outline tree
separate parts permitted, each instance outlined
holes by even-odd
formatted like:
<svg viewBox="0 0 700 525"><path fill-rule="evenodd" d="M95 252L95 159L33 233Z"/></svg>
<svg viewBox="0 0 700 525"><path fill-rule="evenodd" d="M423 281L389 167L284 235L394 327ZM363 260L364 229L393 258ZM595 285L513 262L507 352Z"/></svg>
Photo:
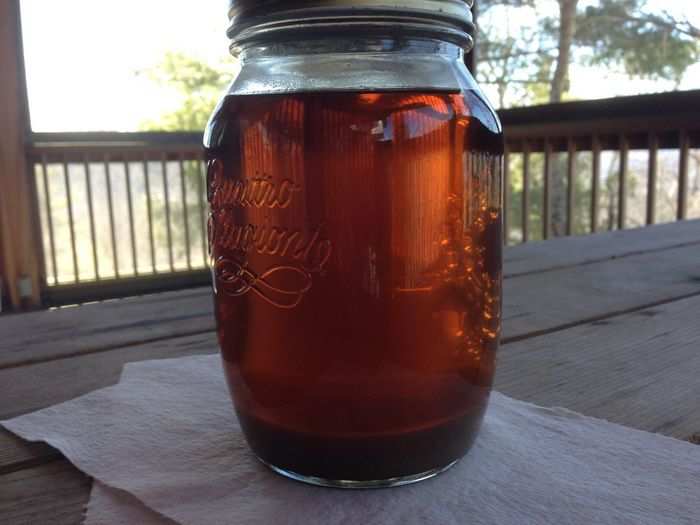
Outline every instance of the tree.
<svg viewBox="0 0 700 525"><path fill-rule="evenodd" d="M576 16L578 0L558 0L560 13L559 20L558 38L556 67L551 81L550 102L560 102L565 91L569 90L569 70L571 62L571 54L576 26Z"/></svg>
<svg viewBox="0 0 700 525"><path fill-rule="evenodd" d="M480 21L477 39L478 77L482 83L495 85L500 92L510 89L503 101L521 103L558 102L566 98L569 87L569 75L572 64L604 66L611 68L618 68L633 77L679 81L689 66L700 60L700 30L685 19L677 19L667 12L656 12L647 6L647 0L601 0L580 10L580 0L482 0L479 4ZM520 25L516 31L503 20L509 17L516 19L527 13L534 14L537 22L531 25ZM556 2L558 17L547 14L552 2ZM488 17L490 12L496 12L499 16Z"/></svg>
<svg viewBox="0 0 700 525"><path fill-rule="evenodd" d="M166 88L175 89L181 97L181 103L178 109L160 116L157 120L144 122L141 126L143 130L154 131L199 131L203 130L210 115L219 99L226 84L232 77L231 73L227 73L223 64L216 66L211 65L182 53L167 53L160 64L146 72L151 79Z"/></svg>
<svg viewBox="0 0 700 525"><path fill-rule="evenodd" d="M587 59L588 63L598 65L622 65L625 72L631 76L655 79L669 79L679 82L688 67L696 62L700 56L698 42L700 42L700 30L684 19L677 19L665 12L660 13L648 12L645 0L600 0L599 5L587 7L583 13L579 15L579 22L576 38L578 45L587 47L591 51Z"/></svg>

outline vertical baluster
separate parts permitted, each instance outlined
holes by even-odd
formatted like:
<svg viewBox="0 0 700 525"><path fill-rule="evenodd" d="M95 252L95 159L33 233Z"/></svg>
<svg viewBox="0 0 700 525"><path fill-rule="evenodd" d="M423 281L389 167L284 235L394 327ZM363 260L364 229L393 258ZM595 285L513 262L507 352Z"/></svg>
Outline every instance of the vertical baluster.
<svg viewBox="0 0 700 525"><path fill-rule="evenodd" d="M202 167L203 159L197 158L196 162L198 171L198 183L197 187L198 195L198 209L200 217L201 239L201 246L203 262L206 267L207 263L207 229L205 213L205 190L203 182L205 177L204 172Z"/></svg>
<svg viewBox="0 0 700 525"><path fill-rule="evenodd" d="M99 268L99 260L97 252L97 248L96 233L94 215L94 207L92 191L92 185L89 166L89 159L87 154L83 154L83 162L85 177L87 199L89 218L90 231L92 250L93 263L95 278L98 282L101 278Z"/></svg>
<svg viewBox="0 0 700 525"><path fill-rule="evenodd" d="M688 168L689 146L688 134L685 130L681 130L679 138L679 172L678 195L677 216L677 220L683 220L687 218L688 177Z"/></svg>
<svg viewBox="0 0 700 525"><path fill-rule="evenodd" d="M626 224L627 192L627 181L629 144L625 135L620 135L620 145L619 184L618 207L618 229L624 229Z"/></svg>
<svg viewBox="0 0 700 525"><path fill-rule="evenodd" d="M567 145L567 193L566 197L567 205L567 210L566 233L569 237L573 234L574 212L574 204L575 190L574 185L575 175L576 143L572 138L568 138Z"/></svg>
<svg viewBox="0 0 700 525"><path fill-rule="evenodd" d="M525 141L523 147L523 182L521 219L522 223L522 241L526 243L529 239L529 220L530 198L530 147L529 142Z"/></svg>
<svg viewBox="0 0 700 525"><path fill-rule="evenodd" d="M35 241L34 248L36 253L37 263L39 270L39 279L38 283L40 291L48 285L48 276L46 254L43 239L43 231L38 184L38 174L36 168L38 163L34 157L32 156L27 163L31 170L31 174L27 171L28 181L28 190L30 199L31 215L36 219L32 221L31 228L31 233Z"/></svg>
<svg viewBox="0 0 700 525"><path fill-rule="evenodd" d="M600 178L601 152L600 138L595 134L592 138L592 171L591 194L591 211L590 215L591 219L591 232L596 233L598 229L599 213L599 200Z"/></svg>
<svg viewBox="0 0 700 525"><path fill-rule="evenodd" d="M184 155L181 151L178 158L179 164L179 170L181 191L183 212L184 231L185 239L185 249L187 268L192 269L191 258L191 253L189 223L189 216L187 206L187 194L184 165Z"/></svg>
<svg viewBox="0 0 700 525"><path fill-rule="evenodd" d="M47 170L47 165L46 156L42 154L41 159L42 175L43 183L44 197L46 208L50 250L50 258L52 263L53 273L53 284L58 284L58 269L57 265L55 243L51 201Z"/></svg>
<svg viewBox="0 0 700 525"><path fill-rule="evenodd" d="M551 197L550 193L551 189L551 168L552 146L550 140L545 138L544 149L543 192L543 210L542 215L543 239L549 239L551 231Z"/></svg>
<svg viewBox="0 0 700 525"><path fill-rule="evenodd" d="M68 164L64 156L63 165L64 185L67 201L67 209L69 224L69 228L71 248L74 277L73 281L78 284L79 280L79 269L76 244L74 221L72 201L72 193L68 168Z"/></svg>
<svg viewBox="0 0 700 525"><path fill-rule="evenodd" d="M509 231L509 226L508 215L510 208L511 201L510 182L509 155L509 148L507 143L504 150L503 173L504 186L503 193L503 204L502 208L503 226L503 241L505 245L508 245Z"/></svg>
<svg viewBox="0 0 700 525"><path fill-rule="evenodd" d="M162 174L164 193L165 212L166 220L166 229L168 249L169 265L170 270L174 272L174 261L172 241L172 231L170 213L169 193L167 171L167 154L163 153L161 158Z"/></svg>
<svg viewBox="0 0 700 525"><path fill-rule="evenodd" d="M658 136L653 132L649 134L648 145L649 143L648 164L647 199L646 202L646 225L654 225L656 221L656 195L657 181L658 159Z"/></svg>
<svg viewBox="0 0 700 525"><path fill-rule="evenodd" d="M126 187L128 210L128 215L130 231L132 262L132 266L134 275L138 275L138 265L135 232L133 206L131 188L131 176L130 165L126 154L124 158L124 163L126 183Z"/></svg>
<svg viewBox="0 0 700 525"><path fill-rule="evenodd" d="M111 183L110 162L109 155L105 153L104 158L105 177L107 198L109 218L110 232L111 243L115 276L119 278L119 269L117 248L115 226L113 202Z"/></svg>
<svg viewBox="0 0 700 525"><path fill-rule="evenodd" d="M144 181L146 197L147 215L148 221L149 241L151 264L153 273L157 273L156 264L155 245L153 223L152 201L150 183L150 175L148 167L148 154L144 151L143 158L143 165Z"/></svg>

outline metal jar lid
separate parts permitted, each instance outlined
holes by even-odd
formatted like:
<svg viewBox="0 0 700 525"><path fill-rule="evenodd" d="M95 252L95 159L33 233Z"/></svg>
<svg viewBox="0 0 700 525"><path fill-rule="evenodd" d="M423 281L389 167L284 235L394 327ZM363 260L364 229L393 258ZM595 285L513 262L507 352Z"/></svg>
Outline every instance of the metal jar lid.
<svg viewBox="0 0 700 525"><path fill-rule="evenodd" d="M314 35L350 35L368 31L382 36L431 35L456 43L465 48L471 48L473 25L471 9L474 0L249 0L230 0L229 16L231 23L227 33L232 42L231 48L234 52L247 42L264 39L273 41L286 38L297 38L301 32L306 37Z"/></svg>

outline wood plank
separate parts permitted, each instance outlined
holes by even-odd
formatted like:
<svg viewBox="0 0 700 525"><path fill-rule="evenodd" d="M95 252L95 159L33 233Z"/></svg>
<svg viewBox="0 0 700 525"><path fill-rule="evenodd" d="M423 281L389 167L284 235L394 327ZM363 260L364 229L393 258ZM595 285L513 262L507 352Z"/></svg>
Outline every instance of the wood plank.
<svg viewBox="0 0 700 525"><path fill-rule="evenodd" d="M24 359L18 354L29 347L38 355L61 355L66 352L78 352L82 349L96 350L122 344L132 344L159 337L170 337L213 328L209 291L207 287L201 289L171 292L83 306L79 311L64 309L0 318L0 332L3 336L0 357L0 368ZM505 252L506 277L563 267L690 243L700 242L700 219L642 229L606 233L592 236L556 239L551 241L530 243L509 248ZM191 318L174 313L190 312ZM184 301L189 296L193 301Z"/></svg>
<svg viewBox="0 0 700 525"><path fill-rule="evenodd" d="M612 404L611 394L636 394L646 389L659 395L655 402L662 403L665 396L674 395L674 403L680 408L677 397L687 397L687 402L700 418L700 406L695 405L694 389L700 388L700 354L697 350L700 339L700 326L697 322L697 313L700 309L700 296L588 323L544 336L502 345L499 357L497 387L510 395L546 405L560 405L587 413L594 408L592 415L603 417L648 430L663 431L668 422L665 418L679 416L671 406L655 412L659 418L623 410L620 414L605 412ZM213 332L194 336L118 349L113 351L57 360L0 371L0 399L4 399L0 414L0 418L7 418L67 400L117 382L124 362L216 352L216 341ZM671 425L668 429L680 428L688 434L700 431L700 419L697 429ZM639 419L634 421L620 420L621 416Z"/></svg>
<svg viewBox="0 0 700 525"><path fill-rule="evenodd" d="M553 334L503 346L500 355L496 387L508 395L546 405L559 405L630 426L684 438L700 430L700 412L694 402L700 394L700 385L696 380L700 372L700 355L696 350L700 341L700 328L696 321L700 296L580 326ZM153 343L0 371L0 394L0 399L7 399L19 411L26 411L69 399L98 387L116 383L123 362L149 358L210 352L215 345L214 335L210 333L180 339ZM56 487L65 487L64 472L45 469L47 479L38 482L42 486L50 481ZM75 508L83 504L80 487L67 499L76 501ZM18 478L8 475L0 478L0 487ZM54 504L62 506L66 498L62 495ZM78 516L61 507L59 511L71 516ZM46 517L57 511L50 506ZM15 514L10 513L8 523L15 519ZM27 478L27 484L37 481Z"/></svg>
<svg viewBox="0 0 700 525"><path fill-rule="evenodd" d="M62 525L76 525L83 521L84 508L88 500L91 483L90 479L72 466L69 462L64 460L0 476L0 523L8 525L20 524L25 525L41 524Z"/></svg>
<svg viewBox="0 0 700 525"><path fill-rule="evenodd" d="M543 231L542 233L543 239L548 240L551 236L551 211L552 197L551 193L552 185L552 157L553 151L551 142L545 137L544 148L543 185L542 225Z"/></svg>
<svg viewBox="0 0 700 525"><path fill-rule="evenodd" d="M694 263L700 255L700 220L640 230L562 239L513 247L506 251L505 314L504 333L505 337L520 337L628 309L683 296L698 291L697 272ZM206 332L215 329L211 293L208 288L180 291L70 308L0 318L0 369L44 360L107 350L123 346ZM668 251L670 245L684 247Z"/></svg>
<svg viewBox="0 0 700 525"><path fill-rule="evenodd" d="M80 396L93 390L117 383L125 363L150 359L171 358L217 351L216 335L213 331L198 335L179 338L175 340L159 341L151 344L131 346L107 352L49 361L29 366L0 370L0 419L6 419ZM43 443L29 443L0 428L0 474L11 472L60 458L61 454L52 447Z"/></svg>
<svg viewBox="0 0 700 525"><path fill-rule="evenodd" d="M649 133L648 160L647 191L646 212L646 225L653 225L656 221L656 205L657 185L658 163L658 153L659 145L658 136L653 133Z"/></svg>
<svg viewBox="0 0 700 525"><path fill-rule="evenodd" d="M0 368L87 352L100 351L121 346L137 344L149 341L210 331L215 328L210 288L178 291L55 310L0 317Z"/></svg>
<svg viewBox="0 0 700 525"><path fill-rule="evenodd" d="M507 342L549 331L561 330L570 325L602 318L642 306L661 303L692 294L700 294L700 269L697 264L700 247L692 246L661 252L654 252L627 258L549 272L524 275L506 280L504 298L504 341ZM0 370L0 417L7 417L68 399L117 380L122 363L130 360L175 356L215 351L216 343L213 331L187 337L159 340L149 344L128 346L102 353L87 354L75 359L63 359L19 367L11 367Z"/></svg>
<svg viewBox="0 0 700 525"><path fill-rule="evenodd" d="M147 345L133 346L112 351L50 361L25 367L0 370L0 397L3 401L0 411L0 418L4 419L69 400L96 389L117 384L124 363L150 359L179 357L186 355L210 353L216 350L216 337L212 331L201 335L180 338L175 341L161 341ZM55 449L43 443L32 443L24 441L5 430L0 428L0 487L14 478L8 478L1 475L14 472L59 459L63 456ZM5 511L0 504L0 519Z"/></svg>
<svg viewBox="0 0 700 525"><path fill-rule="evenodd" d="M496 387L510 395L542 404L556 404L643 429L683 438L700 431L700 415L691 402L699 396L696 378L700 372L700 356L694 351L700 341L696 319L700 298L696 297L580 326L502 346ZM632 249L657 251L608 260L577 267L566 267L575 257L556 261L565 268L547 272L535 269L507 280L504 328L511 341L521 330L530 335L537 326L555 328L569 319L579 322L592 312L608 314L615 309L681 293L697 293L700 282L697 266L698 247L694 244L662 252L664 235L653 239L633 239ZM216 348L215 334L208 329L196 335L157 340L149 343L0 370L0 417L8 417L69 399L117 381L123 362L210 352ZM14 485L9 503L0 503L0 514L7 523L40 522L49 516L53 523L79 523L88 487L74 481L82 478L62 461L56 461L52 449L20 442L0 433L0 447L7 450L1 463L9 474L0 477L1 494ZM140 318L131 311L139 310L143 322L152 310L162 314L172 305L175 312L196 310L211 302L206 289L94 305L90 323L109 317L104 326ZM578 253L586 263L592 257L620 257L620 252L594 243ZM17 501L33 501L37 497L36 514L25 515ZM74 492L43 497L45 486ZM4 318L18 323L39 313ZM26 466L50 460L55 460L35 469ZM68 309L40 314L50 315L79 310ZM540 255L534 254L542 264L552 264ZM93 337L89 330L84 337Z"/></svg>
<svg viewBox="0 0 700 525"><path fill-rule="evenodd" d="M508 279L504 283L503 337L506 341L528 337L639 308L653 305L700 293L700 244L681 247L545 272L526 274Z"/></svg>
<svg viewBox="0 0 700 525"><path fill-rule="evenodd" d="M33 176L28 176L24 142L29 126L26 99L26 85L24 72L19 0L0 1L0 69L3 73L3 79L0 83L0 189L0 278L0 287L9 300L9 306L17 310L40 306L40 298L42 263L41 259L42 249L37 208L36 190Z"/></svg>
<svg viewBox="0 0 700 525"><path fill-rule="evenodd" d="M692 220L628 230L622 230L578 237L566 237L537 242L531 242L508 248L504 253L504 268L506 277L567 267L652 251L659 251L672 247L693 244L700 244L700 220Z"/></svg>
<svg viewBox="0 0 700 525"><path fill-rule="evenodd" d="M567 209L566 214L566 235L571 236L574 229L574 215L575 193L576 165L576 158L577 152L575 143L570 137L567 141L568 150L567 155L567 179L566 202Z"/></svg>
<svg viewBox="0 0 700 525"><path fill-rule="evenodd" d="M112 385L118 382L124 363L151 359L172 358L190 355L212 353L218 351L215 332L207 332L202 334L158 341L147 344L124 347L106 352L95 353L48 361L20 367L7 368L0 371L0 419L8 419L15 416L74 398L96 389Z"/></svg>
<svg viewBox="0 0 700 525"><path fill-rule="evenodd" d="M496 388L509 395L545 405L558 405L623 424L682 438L700 430L700 409L694 404L700 393L700 384L696 380L700 372L700 355L696 350L700 342L700 327L696 322L696 313L700 307L700 296L582 326L546 336L503 346L500 352ZM88 481L62 461L0 477L0 496L0 509L2 523L26 523L29 518L43 524L49 517L58 516L65 520L57 523L79 523L81 509L87 499ZM25 369L48 368L67 375L61 385L71 384L85 377L78 368L65 367L57 369L61 362L95 360L101 363L95 370L110 369L115 363L106 364L111 356L120 351L125 358L137 358L150 350L145 347L136 352L133 348L34 365ZM108 382L116 378L110 371L105 376ZM33 514L26 514L28 506L33 509ZM200 341L206 346L212 341Z"/></svg>
<svg viewBox="0 0 700 525"><path fill-rule="evenodd" d="M689 148L689 140L687 130L681 130L679 138L679 161L678 184L677 219L682 220L687 217L688 207L688 180Z"/></svg>
<svg viewBox="0 0 700 525"><path fill-rule="evenodd" d="M623 230L626 226L627 206L628 192L627 190L629 170L629 143L624 133L620 136L619 143L619 153L618 198L618 215L617 219L618 229Z"/></svg>
<svg viewBox="0 0 700 525"><path fill-rule="evenodd" d="M44 463L50 460L60 458L61 454L55 449L44 443L38 442L28 442L21 439L3 428L0 428L0 475L36 465L40 463Z"/></svg>
<svg viewBox="0 0 700 525"><path fill-rule="evenodd" d="M525 140L523 148L523 170L522 174L523 180L522 201L521 212L521 217L522 237L523 243L527 243L529 239L530 200L530 158L529 143Z"/></svg>
<svg viewBox="0 0 700 525"><path fill-rule="evenodd" d="M601 151L600 137L595 133L592 137L592 142L591 146L592 152L592 165L591 198L590 225L590 229L591 233L596 233L598 229L599 216L600 186Z"/></svg>
<svg viewBox="0 0 700 525"><path fill-rule="evenodd" d="M700 405L696 402L700 397L700 325L697 321L700 308L699 296L578 326L572 329L501 346L495 386L500 391L510 396L548 406L560 406L625 425L684 439L700 431Z"/></svg>

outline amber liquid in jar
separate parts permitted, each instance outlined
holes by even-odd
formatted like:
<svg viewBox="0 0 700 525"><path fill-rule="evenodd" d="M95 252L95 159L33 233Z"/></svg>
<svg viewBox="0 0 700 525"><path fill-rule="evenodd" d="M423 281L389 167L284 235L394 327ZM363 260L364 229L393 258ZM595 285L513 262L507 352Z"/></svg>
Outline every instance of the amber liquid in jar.
<svg viewBox="0 0 700 525"><path fill-rule="evenodd" d="M491 386L500 327L501 291L501 188L502 136L492 113L475 93L385 93L307 93L287 95L231 96L224 100L210 123L207 136L210 215L209 228L218 333L227 378L242 428L254 452L267 463L296 474L335 480L375 480L414 475L448 465L466 453L479 427Z"/></svg>

